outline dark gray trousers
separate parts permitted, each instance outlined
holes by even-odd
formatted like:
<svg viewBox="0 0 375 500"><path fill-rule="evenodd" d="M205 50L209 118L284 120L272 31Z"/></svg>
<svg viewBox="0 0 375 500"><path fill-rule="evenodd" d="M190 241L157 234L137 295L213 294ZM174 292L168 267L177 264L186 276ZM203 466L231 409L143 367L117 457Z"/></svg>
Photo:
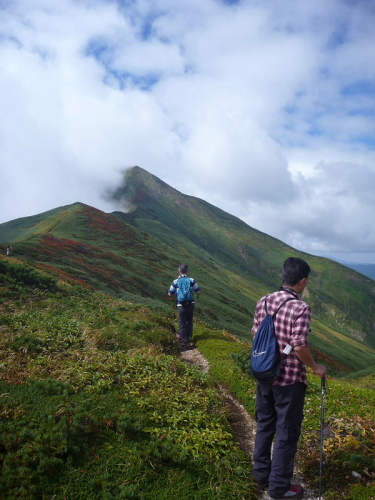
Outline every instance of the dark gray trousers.
<svg viewBox="0 0 375 500"><path fill-rule="evenodd" d="M257 383L257 431L255 440L253 474L254 480L260 484L269 483L268 492L271 497L281 496L289 490L293 472L294 460L297 449L297 444L301 431L301 426L303 418L303 409L306 389L306 385L301 382L286 386L280 386ZM276 433L272 456L271 451L272 443Z"/></svg>
<svg viewBox="0 0 375 500"><path fill-rule="evenodd" d="M179 333L180 343L185 344L192 341L193 324L193 320L195 303L193 301L192 303L186 302L185 304L181 303L178 303L177 307L178 313Z"/></svg>

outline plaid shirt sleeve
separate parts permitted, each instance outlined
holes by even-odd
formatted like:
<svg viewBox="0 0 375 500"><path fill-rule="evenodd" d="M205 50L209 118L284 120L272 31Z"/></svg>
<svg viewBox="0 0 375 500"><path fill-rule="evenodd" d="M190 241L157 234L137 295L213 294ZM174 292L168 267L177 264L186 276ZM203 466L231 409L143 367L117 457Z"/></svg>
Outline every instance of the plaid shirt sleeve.
<svg viewBox="0 0 375 500"><path fill-rule="evenodd" d="M301 300L302 304L297 303L293 310L293 320L292 329L289 342L292 347L301 346L309 346L307 336L310 328L311 316L311 310L309 306Z"/></svg>

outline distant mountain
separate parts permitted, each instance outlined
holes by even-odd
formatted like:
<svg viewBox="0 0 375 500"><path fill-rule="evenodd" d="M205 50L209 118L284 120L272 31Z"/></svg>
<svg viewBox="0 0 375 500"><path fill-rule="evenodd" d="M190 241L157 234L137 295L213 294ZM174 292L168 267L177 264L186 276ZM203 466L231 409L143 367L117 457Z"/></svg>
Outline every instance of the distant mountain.
<svg viewBox="0 0 375 500"><path fill-rule="evenodd" d="M375 280L375 264L370 264L366 263L364 264L356 262L351 262L339 259L327 254L321 254L321 256L335 261L340 263L347 267L348 267L374 280Z"/></svg>
<svg viewBox="0 0 375 500"><path fill-rule="evenodd" d="M343 263L348 267L349 267L366 276L374 280L375 280L375 264L365 264L347 263Z"/></svg>
<svg viewBox="0 0 375 500"><path fill-rule="evenodd" d="M55 209L45 213L0 224L0 243L13 245L16 258L59 275L62 280L82 283L107 293L145 304L149 301L173 307L173 303L168 301L166 292L171 282L177 275L178 264L185 261L190 265L191 273L204 290L197 303L197 316L208 324L227 331L250 341L250 332L255 305L260 296L273 291L281 285L280 271L285 258L291 255L305 258L312 267L307 299L313 310L313 318L311 341L315 355L338 373L352 373L375 364L375 292L374 281L334 261L301 253L278 240L252 228L239 219L200 199L185 195L138 166L127 171L122 184L112 195L115 200L130 208L128 212L105 213L81 203Z"/></svg>

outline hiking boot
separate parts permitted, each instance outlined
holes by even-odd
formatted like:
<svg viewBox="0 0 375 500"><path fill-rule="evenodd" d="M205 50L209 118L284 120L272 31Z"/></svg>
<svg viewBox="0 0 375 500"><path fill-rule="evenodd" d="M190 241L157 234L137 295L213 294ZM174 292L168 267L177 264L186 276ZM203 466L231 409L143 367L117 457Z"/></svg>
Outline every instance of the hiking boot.
<svg viewBox="0 0 375 500"><path fill-rule="evenodd" d="M292 500L298 500L302 499L304 495L304 491L302 487L302 486L296 484L292 484L287 492L280 496L271 496L269 497L273 500L287 499Z"/></svg>

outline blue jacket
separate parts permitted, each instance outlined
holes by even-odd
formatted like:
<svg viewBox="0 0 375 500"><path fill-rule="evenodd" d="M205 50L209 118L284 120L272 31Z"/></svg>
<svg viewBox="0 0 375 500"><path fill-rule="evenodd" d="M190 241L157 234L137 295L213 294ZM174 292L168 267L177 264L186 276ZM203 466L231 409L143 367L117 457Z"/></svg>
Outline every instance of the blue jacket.
<svg viewBox="0 0 375 500"><path fill-rule="evenodd" d="M168 291L169 295L170 294L176 295L178 290L178 279L181 277L186 277L186 275L180 275L179 278L175 279L172 283ZM193 278L190 278L191 287L194 292L200 292L200 288L197 283Z"/></svg>

